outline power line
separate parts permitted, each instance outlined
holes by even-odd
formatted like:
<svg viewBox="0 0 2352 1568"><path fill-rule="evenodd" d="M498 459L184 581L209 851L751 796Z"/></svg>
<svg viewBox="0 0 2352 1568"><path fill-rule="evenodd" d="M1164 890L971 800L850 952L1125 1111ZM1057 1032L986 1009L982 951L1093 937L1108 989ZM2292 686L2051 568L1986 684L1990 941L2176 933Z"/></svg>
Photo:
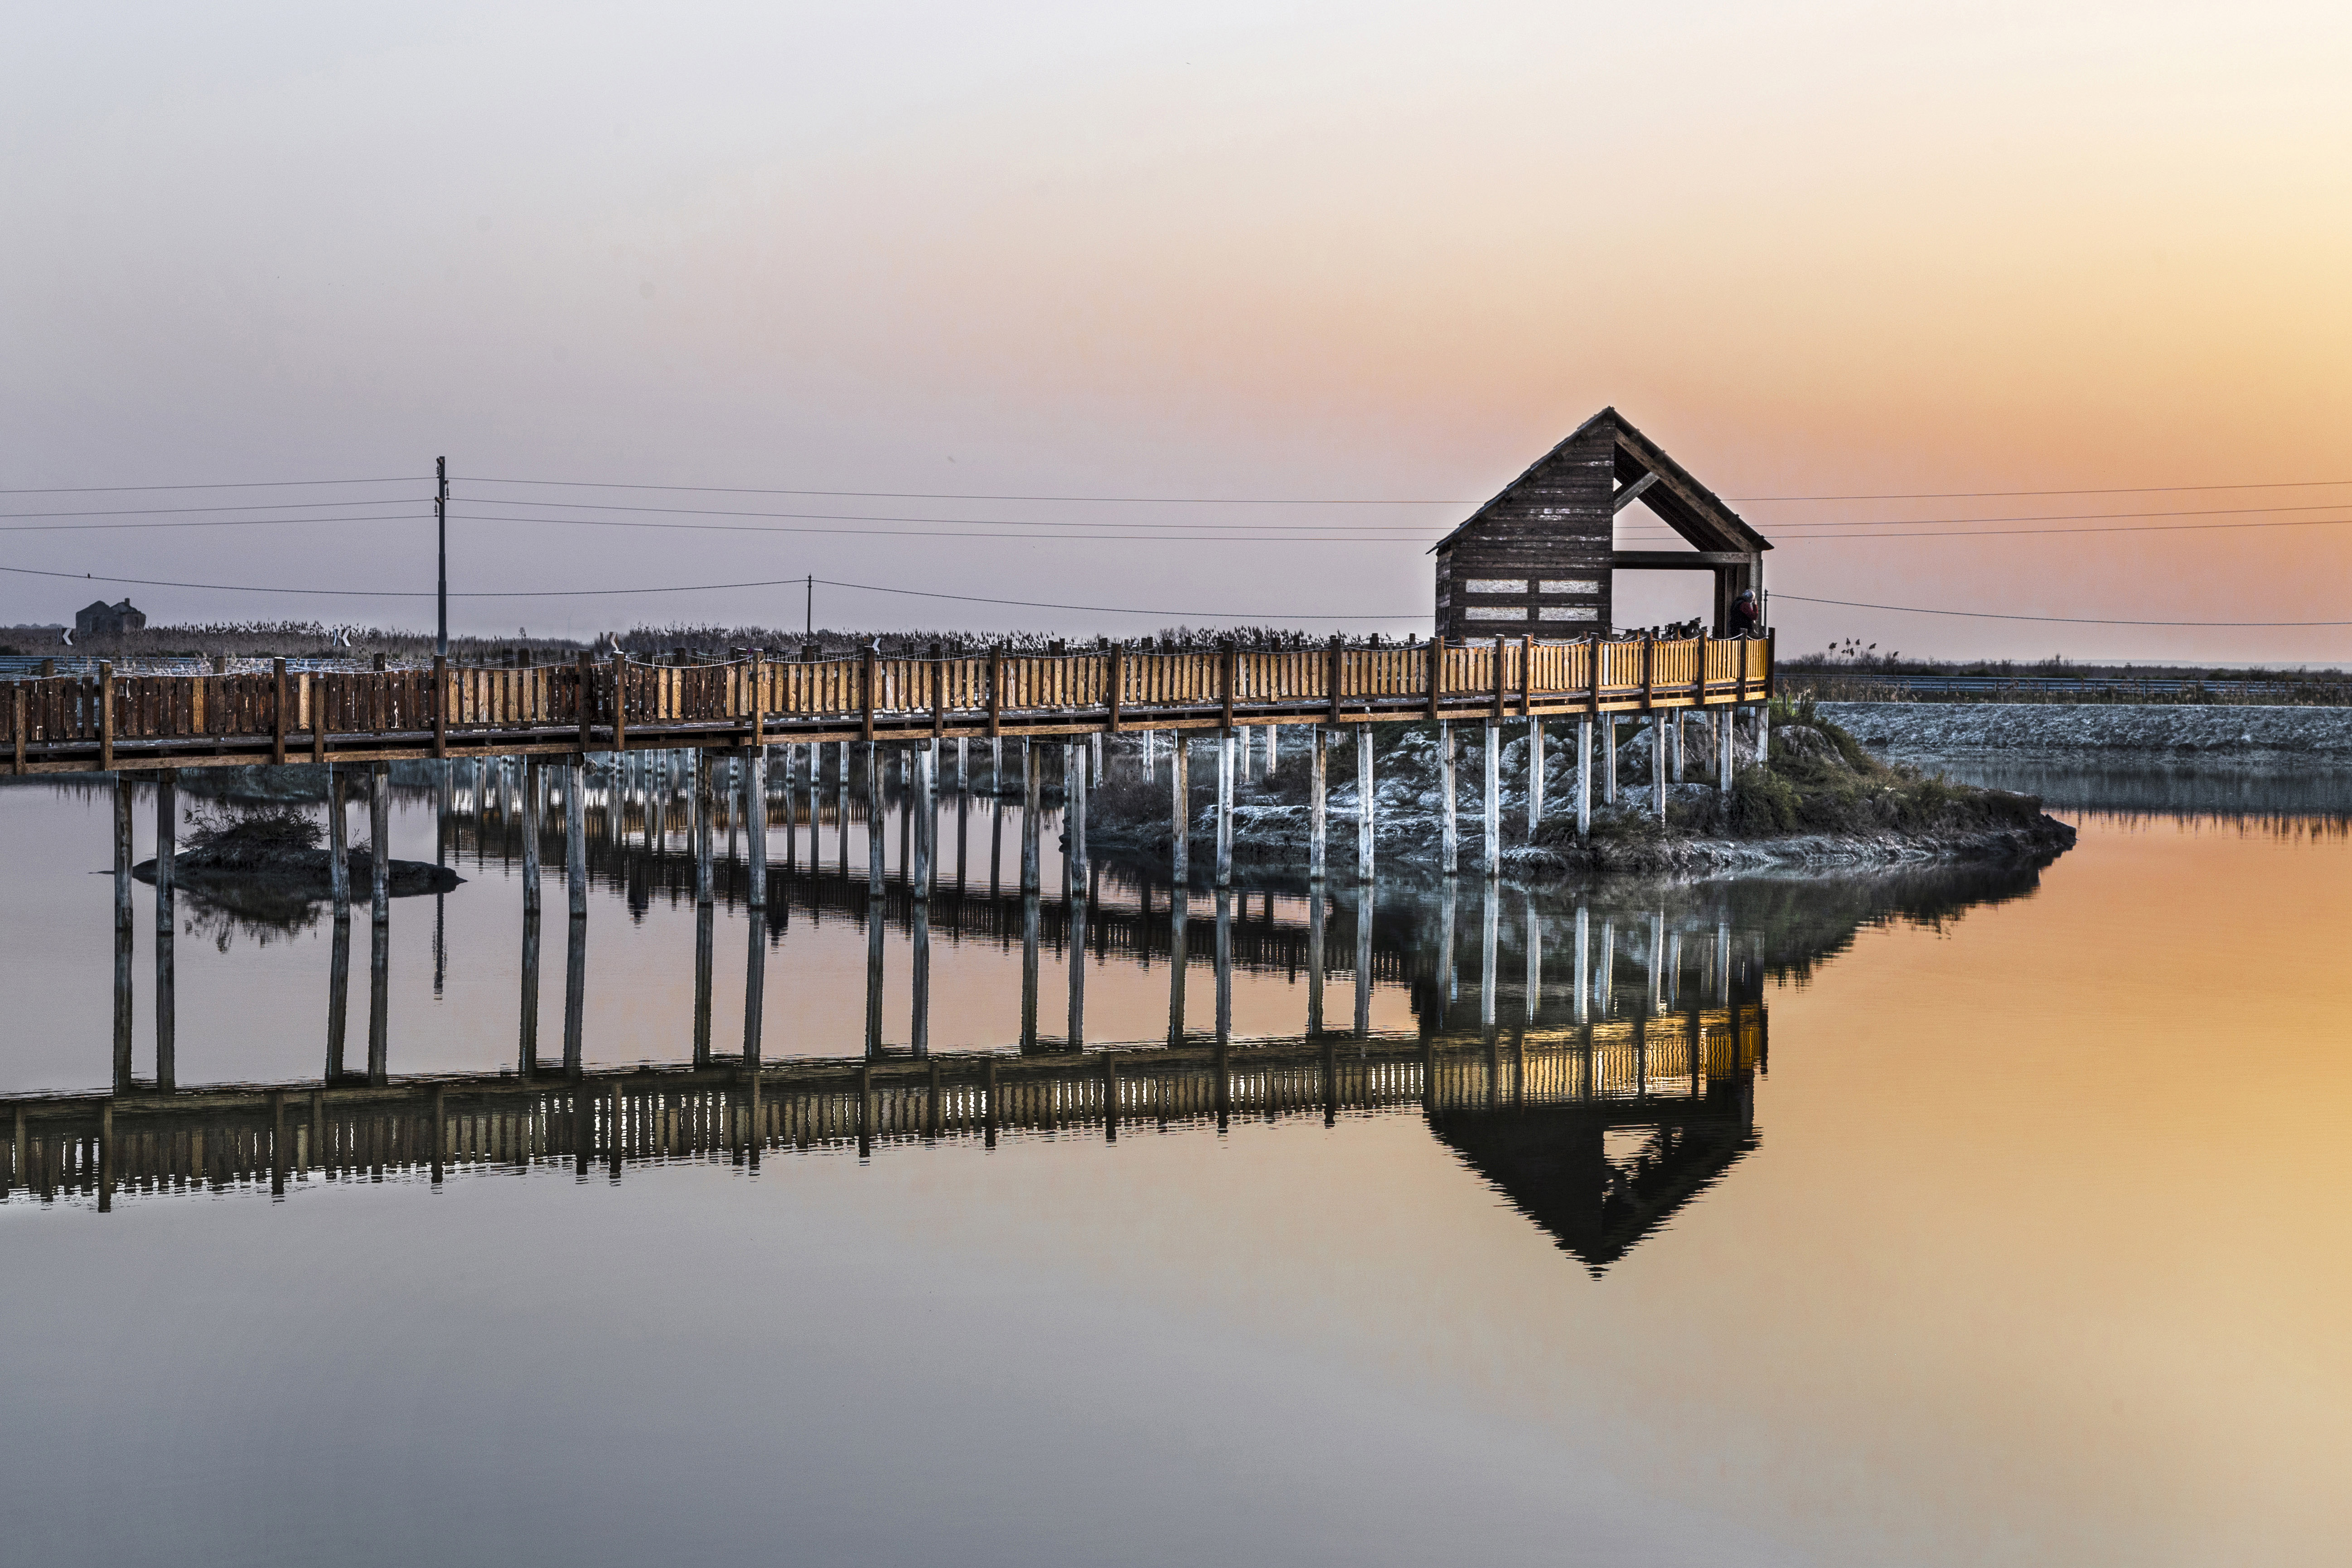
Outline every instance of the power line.
<svg viewBox="0 0 2352 1568"><path fill-rule="evenodd" d="M844 535L859 538L974 538L1004 542L1080 542L1223 543L1402 544L1421 548L1422 537L1395 538L1265 533L1245 531L1223 533L1087 533L1066 531L1035 533L936 529L892 529L653 521L645 520L518 517L468 512L455 514L462 521L651 530L657 531L719 531L796 535Z"/></svg>
<svg viewBox="0 0 2352 1568"><path fill-rule="evenodd" d="M2042 496L2179 493L2243 489L2270 489L2301 488L2327 488L2352 485L2352 479L2340 480L2278 481L2200 485L2117 487L2070 489L1985 490L1963 492L1900 492L1834 495L1806 495L1751 496L1725 498L1740 503L1946 499L1993 499Z"/></svg>
<svg viewBox="0 0 2352 1568"><path fill-rule="evenodd" d="M890 492L846 489L777 489L559 480L467 476L463 482L525 485L544 487L831 498L941 500L1116 504L1244 505L1248 506L1476 506L1479 502L1451 500L1428 500L1383 499L1189 497L1169 496L1096 496L940 492Z"/></svg>
<svg viewBox="0 0 2352 1568"><path fill-rule="evenodd" d="M1120 522L1116 521L974 518L908 517L885 514L840 514L790 511L755 511L727 509L635 506L554 501L530 501L501 497L483 497L479 504L522 505L543 509L666 515L1020 527L1234 531L1256 526L1244 523ZM1428 534L1431 525L1353 523L1332 525L1279 522L1264 526L1295 531L1371 531Z"/></svg>
<svg viewBox="0 0 2352 1568"><path fill-rule="evenodd" d="M81 531L155 529L240 527L410 521L431 515L421 511L393 514L347 515L329 517L276 517L255 519L208 519L182 521L95 523L33 523L0 526L0 534L25 531Z"/></svg>
<svg viewBox="0 0 2352 1568"><path fill-rule="evenodd" d="M156 485L33 488L0 489L0 495L36 494L73 494L121 493L193 489L279 488L305 486L331 486L416 481L416 475L366 479L217 482Z"/></svg>
<svg viewBox="0 0 2352 1568"><path fill-rule="evenodd" d="M1320 620L1338 621L1420 619L1421 615L1317 615L1213 612L1076 605L935 593L815 578L818 584L883 594L1006 605L1223 620ZM315 589L145 579L0 566L0 571L14 574L199 590L314 596L433 598L432 591ZM811 580L804 574L780 579L628 588L452 593L452 598L488 599L596 597L733 590L801 585Z"/></svg>
<svg viewBox="0 0 2352 1568"><path fill-rule="evenodd" d="M2231 628L2332 627L2352 626L2352 620L2211 622L2208 621L2142 620L2034 616L1881 605L1812 597L1773 591L1769 596L1775 601L1787 600L1803 603L1863 608L1900 613L2047 623L2113 626Z"/></svg>
<svg viewBox="0 0 2352 1568"><path fill-rule="evenodd" d="M294 503L249 503L224 506L202 506L31 512L0 511L0 519L65 519L310 510L320 508L365 507L397 504L423 498L373 498L343 501L314 500Z"/></svg>

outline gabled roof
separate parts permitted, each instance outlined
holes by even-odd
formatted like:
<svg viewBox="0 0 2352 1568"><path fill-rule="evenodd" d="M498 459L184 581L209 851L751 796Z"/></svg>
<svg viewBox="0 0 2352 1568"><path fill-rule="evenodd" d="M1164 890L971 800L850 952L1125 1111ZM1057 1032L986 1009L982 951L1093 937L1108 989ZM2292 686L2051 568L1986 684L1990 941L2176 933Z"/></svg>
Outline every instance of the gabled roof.
<svg viewBox="0 0 2352 1568"><path fill-rule="evenodd" d="M1636 483L1650 474L1657 477L1639 499L1696 550L1748 552L1773 548L1727 504L1611 407L1602 409L1569 434L1435 545L1432 552L1450 546L1462 533L1508 500L1564 449L1606 423L1614 434L1614 477L1621 487Z"/></svg>

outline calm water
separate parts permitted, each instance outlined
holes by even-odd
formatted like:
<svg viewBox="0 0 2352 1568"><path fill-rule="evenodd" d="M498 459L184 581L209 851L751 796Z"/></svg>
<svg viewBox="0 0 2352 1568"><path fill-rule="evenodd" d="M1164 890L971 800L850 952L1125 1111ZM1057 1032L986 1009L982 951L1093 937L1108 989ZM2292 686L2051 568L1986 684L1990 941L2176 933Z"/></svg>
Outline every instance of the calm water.
<svg viewBox="0 0 2352 1568"><path fill-rule="evenodd" d="M751 931L728 873L713 921L711 1067L692 1071L697 918L675 805L658 854L638 807L598 816L579 1037L590 1073L654 1063L623 1159L553 1115L523 1159L453 1157L438 1182L387 1145L352 1145L356 1169L251 1170L257 1106L190 1113L148 1153L198 1178L124 1174L110 1200L25 1170L1 1206L5 1510L13 1562L612 1563L734 1552L788 1562L2336 1563L2352 1530L2352 1014L2341 979L2352 921L2352 850L2338 815L2083 814L2080 847L2046 868L1541 896L1395 879L1317 904L1298 884L1186 899L1181 1048L1171 1053L1171 890L1099 865L1078 957L1050 824L1030 962L1016 814L970 802L947 802L929 927L929 1044L950 1088L998 1071L1011 1110L997 1126L812 1123L790 1083L767 1090L784 1132L756 1157L679 1121L740 1056ZM427 792L399 800L397 852L457 867L456 893L394 902L385 983L384 1074L441 1079L467 1139L521 1098L519 833L460 791L446 816ZM21 1098L102 1092L113 1073L110 794L27 786L2 790L9 1018L0 1091ZM204 908L183 890L175 1015L178 1089L289 1085L299 1121L324 1068L331 921L276 925ZM868 1038L866 843L824 799L817 831L773 829L762 1056L849 1083ZM884 898L877 1081L915 1086L912 903ZM553 837L537 1047L551 1097L562 1094L566 942ZM139 888L133 1072L153 1074L152 904ZM348 1103L369 1091L365 907L351 978ZM1108 1068L1131 1098L1115 1129L1081 1093ZM1069 1047L1072 964L1083 974L1079 1053Z"/></svg>

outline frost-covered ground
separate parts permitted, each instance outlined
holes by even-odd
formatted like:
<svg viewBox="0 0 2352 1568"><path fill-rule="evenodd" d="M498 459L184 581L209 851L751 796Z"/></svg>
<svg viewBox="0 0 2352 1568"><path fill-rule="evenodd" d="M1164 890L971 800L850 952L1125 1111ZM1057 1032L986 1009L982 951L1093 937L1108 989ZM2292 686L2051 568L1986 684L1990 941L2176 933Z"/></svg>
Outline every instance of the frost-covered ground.
<svg viewBox="0 0 2352 1568"><path fill-rule="evenodd" d="M1592 836L1581 844L1573 836L1577 783L1574 723L1547 726L1541 818L1529 821L1530 744L1525 725L1512 724L1499 751L1498 820L1505 868L1518 878L1539 879L1606 871L1696 876L1748 871L1867 867L2046 855L2066 847L2073 832L2044 817L2030 829L1979 825L1941 830L1733 835L1715 779L1714 735L1697 721L1685 728L1684 783L1668 784L1669 831L1660 831L1650 778L1651 739L1648 724L1620 726L1617 801L1607 803L1600 781L1607 765L1596 731ZM1437 869L1442 859L1444 806L1437 733L1430 727L1394 725L1377 729L1372 781L1375 861ZM1234 836L1236 861L1289 870L1307 866L1312 830L1304 742L1293 731L1277 773L1236 785ZM1165 857L1173 847L1173 807L1165 751L1148 784L1134 765L1130 742L1090 813L1089 838L1104 847ZM1328 752L1327 845L1332 872L1350 872L1358 860L1359 791L1353 735ZM1464 867L1478 865L1485 829L1483 732L1476 725L1454 730L1457 835ZM1196 739L1191 768L1191 854L1197 867L1214 852L1214 742ZM1737 757L1752 759L1754 740L1743 725Z"/></svg>
<svg viewBox="0 0 2352 1568"><path fill-rule="evenodd" d="M2012 759L2029 754L2039 759L2168 764L2199 768L2292 771L2333 770L2352 764L2352 709L2284 706L1822 702L1817 710L1875 752L1894 760L1928 763L1999 753Z"/></svg>

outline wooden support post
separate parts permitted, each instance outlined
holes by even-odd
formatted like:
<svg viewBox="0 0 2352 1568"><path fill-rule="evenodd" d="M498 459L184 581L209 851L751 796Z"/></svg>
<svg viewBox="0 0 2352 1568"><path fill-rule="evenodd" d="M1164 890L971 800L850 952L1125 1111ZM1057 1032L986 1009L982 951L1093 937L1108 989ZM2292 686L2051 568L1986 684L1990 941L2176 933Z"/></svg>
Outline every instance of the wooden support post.
<svg viewBox="0 0 2352 1568"><path fill-rule="evenodd" d="M574 919L584 919L587 912L587 867L584 787L584 763L575 762L565 770L564 789L566 864L569 915Z"/></svg>
<svg viewBox="0 0 2352 1568"><path fill-rule="evenodd" d="M433 688L432 705L433 732L433 756L438 760L447 756L447 730L449 689L447 658L445 655L437 654L434 658L432 672ZM281 702L283 689L282 664L279 660Z"/></svg>
<svg viewBox="0 0 2352 1568"><path fill-rule="evenodd" d="M1179 886L1185 885L1189 875L1189 840L1191 825L1189 801L1189 740L1183 731L1171 731L1171 868L1173 880Z"/></svg>
<svg viewBox="0 0 2352 1568"><path fill-rule="evenodd" d="M1083 749L1078 749L1078 764L1066 778L1066 863L1074 897L1086 897L1090 868L1087 845L1088 773ZM928 773L923 793L928 801Z"/></svg>
<svg viewBox="0 0 2352 1568"><path fill-rule="evenodd" d="M936 767L936 742L917 746L915 758L916 785L909 808L914 819L913 862L909 890L919 907L928 903L936 870L934 847L937 807L934 777ZM1082 793L1076 805L1076 828L1078 862L1083 867L1084 800Z"/></svg>
<svg viewBox="0 0 2352 1568"><path fill-rule="evenodd" d="M747 888L745 903L753 910L766 910L768 835L765 748L755 746L746 752L742 772L740 808L746 823Z"/></svg>
<svg viewBox="0 0 2352 1568"><path fill-rule="evenodd" d="M764 905L753 904L748 910L744 1017L741 1058L743 1067L755 1076L761 1061L764 1005L764 984L767 942L766 912Z"/></svg>
<svg viewBox="0 0 2352 1568"><path fill-rule="evenodd" d="M870 745L874 742L877 697L878 651L870 646L861 652L861 738Z"/></svg>
<svg viewBox="0 0 2352 1568"><path fill-rule="evenodd" d="M132 967L134 945L131 867L133 863L132 782L119 773L113 776L113 811L112 828L115 957L113 1032L114 1084L117 1093L131 1088L133 1068Z"/></svg>
<svg viewBox="0 0 2352 1568"><path fill-rule="evenodd" d="M1037 1014L1039 970L1040 899L1034 891L1025 891L1023 898L1023 952L1019 1048L1024 1055L1034 1053L1038 1047Z"/></svg>
<svg viewBox="0 0 2352 1568"><path fill-rule="evenodd" d="M1601 759L1603 804L1613 805L1617 799L1619 765L1616 742L1617 716L1612 713L1602 716L1601 736Z"/></svg>
<svg viewBox="0 0 2352 1568"><path fill-rule="evenodd" d="M1576 765L1577 789L1576 809L1577 831L1580 841L1589 837L1591 826L1592 750L1594 721L1591 717L1579 719Z"/></svg>
<svg viewBox="0 0 2352 1568"><path fill-rule="evenodd" d="M371 894L373 921L380 925L388 922L390 848L389 809L389 765L378 762L370 767Z"/></svg>
<svg viewBox="0 0 2352 1568"><path fill-rule="evenodd" d="M98 702L100 742L99 772L114 773L115 703L115 683L110 661L101 661L99 668L98 683Z"/></svg>
<svg viewBox="0 0 2352 1568"><path fill-rule="evenodd" d="M1718 775L1717 787L1727 803L1733 788L1735 775L1734 752L1737 709L1725 708L1717 710L1716 716L1716 748Z"/></svg>
<svg viewBox="0 0 2352 1568"><path fill-rule="evenodd" d="M1214 851L1214 885L1221 889L1231 887L1233 819L1235 755L1235 733L1229 728L1219 731L1217 741L1216 805Z"/></svg>
<svg viewBox="0 0 2352 1568"><path fill-rule="evenodd" d="M1309 880L1319 883L1327 877L1327 757L1328 750L1326 731L1319 727L1310 727L1309 797L1310 829L1309 863Z"/></svg>
<svg viewBox="0 0 2352 1568"><path fill-rule="evenodd" d="M1335 730L1341 725L1341 707L1344 684L1345 656L1342 640L1337 634L1329 639L1327 658L1327 671L1328 724Z"/></svg>
<svg viewBox="0 0 2352 1568"><path fill-rule="evenodd" d="M1653 791L1655 819L1661 823L1665 820L1668 786L1664 714L1654 709L1651 713Z"/></svg>
<svg viewBox="0 0 2352 1568"><path fill-rule="evenodd" d="M1069 935L1067 970L1067 1002L1066 1046L1071 1051L1084 1050L1084 1013L1087 960L1088 903L1085 896L1085 883L1076 880L1069 908Z"/></svg>
<svg viewBox="0 0 2352 1568"><path fill-rule="evenodd" d="M176 773L167 768L157 774L154 873L155 954L155 1079L159 1091L175 1088L175 944L174 874L176 837Z"/></svg>
<svg viewBox="0 0 2352 1568"><path fill-rule="evenodd" d="M866 810L866 815L869 897L879 910L886 884L887 823L884 762L878 743L870 742L865 745Z"/></svg>
<svg viewBox="0 0 2352 1568"><path fill-rule="evenodd" d="M541 906L541 763L536 756L527 756L521 760L522 787L520 834L522 844L522 899L525 910L536 912Z"/></svg>
<svg viewBox="0 0 2352 1568"><path fill-rule="evenodd" d="M1528 722L1528 813L1527 832L1529 844L1535 843L1543 810L1546 761L1544 721L1531 716Z"/></svg>
<svg viewBox="0 0 2352 1568"><path fill-rule="evenodd" d="M1375 860L1376 791L1372 730L1369 722L1357 727L1358 855L1357 881L1368 884L1373 879Z"/></svg>
<svg viewBox="0 0 2352 1568"><path fill-rule="evenodd" d="M930 970L929 901L919 897L913 906L910 938L910 1049L919 1058L929 1057L929 973Z"/></svg>
<svg viewBox="0 0 2352 1568"><path fill-rule="evenodd" d="M1458 785L1454 736L1450 722L1440 721L1437 727L1442 819L1441 862L1443 874L1449 877L1458 874L1459 838L1458 832Z"/></svg>
<svg viewBox="0 0 2352 1568"><path fill-rule="evenodd" d="M1498 877L1500 869L1500 722L1491 719L1484 726L1483 821L1482 827L1482 869L1489 880Z"/></svg>

